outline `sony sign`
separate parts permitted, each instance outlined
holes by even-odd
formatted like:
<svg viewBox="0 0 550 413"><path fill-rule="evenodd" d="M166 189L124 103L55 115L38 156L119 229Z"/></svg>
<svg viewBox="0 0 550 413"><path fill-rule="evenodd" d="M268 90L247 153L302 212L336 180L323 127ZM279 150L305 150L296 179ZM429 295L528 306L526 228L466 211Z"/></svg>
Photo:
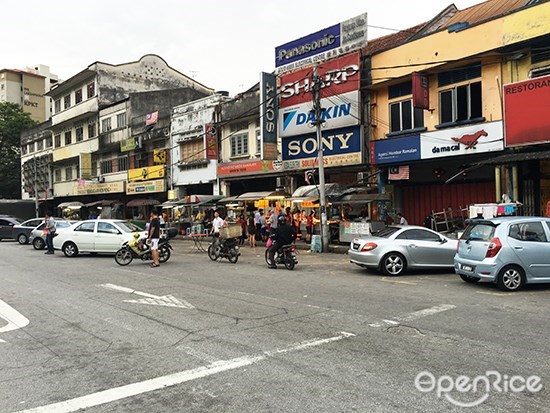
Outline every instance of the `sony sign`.
<svg viewBox="0 0 550 413"><path fill-rule="evenodd" d="M356 17L280 46L275 49L275 65L277 73L282 73L288 71L295 70L301 67L342 55L358 49L367 44L367 14L365 13Z"/></svg>
<svg viewBox="0 0 550 413"><path fill-rule="evenodd" d="M261 113L260 121L261 145L261 159L273 160L278 158L277 147L277 126L278 112L276 99L277 91L276 76L272 74L262 72L260 76L260 91Z"/></svg>

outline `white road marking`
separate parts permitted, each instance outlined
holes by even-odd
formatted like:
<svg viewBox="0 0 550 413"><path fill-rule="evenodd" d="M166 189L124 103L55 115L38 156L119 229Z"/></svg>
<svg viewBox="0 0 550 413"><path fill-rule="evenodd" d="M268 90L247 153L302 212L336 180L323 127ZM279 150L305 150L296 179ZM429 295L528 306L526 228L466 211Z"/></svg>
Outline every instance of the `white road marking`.
<svg viewBox="0 0 550 413"><path fill-rule="evenodd" d="M409 322L421 318L456 308L456 305L445 304L440 305L432 307L414 312L389 320L382 320L381 322L369 324L370 327L374 327L376 328L385 326L398 325L404 322Z"/></svg>
<svg viewBox="0 0 550 413"><path fill-rule="evenodd" d="M139 291L129 288L112 284L100 284L101 287L109 289L126 293L139 295L147 298L142 299L130 300L122 300L125 302L141 304L155 305L173 307L191 309L196 308L191 304L184 300L178 299L171 295L159 296Z"/></svg>
<svg viewBox="0 0 550 413"><path fill-rule="evenodd" d="M275 356L303 350L355 336L353 333L341 332L339 335L323 339L318 338L301 342L285 348L264 352L258 355L249 355L228 360L217 361L208 365L163 376L114 388L56 403L21 411L17 413L68 413L104 404L183 383L231 370L249 366Z"/></svg>
<svg viewBox="0 0 550 413"><path fill-rule="evenodd" d="M8 304L1 300L0 301L0 317L6 319L7 323L4 327L0 328L0 333L12 331L18 329L23 328L31 322L28 319ZM0 339L0 342L5 342L4 340Z"/></svg>

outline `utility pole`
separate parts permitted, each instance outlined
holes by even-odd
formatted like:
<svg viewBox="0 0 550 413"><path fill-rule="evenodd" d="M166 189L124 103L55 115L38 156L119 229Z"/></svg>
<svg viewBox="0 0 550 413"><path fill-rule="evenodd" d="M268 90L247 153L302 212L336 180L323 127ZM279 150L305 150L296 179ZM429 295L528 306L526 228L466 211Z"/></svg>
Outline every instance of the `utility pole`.
<svg viewBox="0 0 550 413"><path fill-rule="evenodd" d="M320 99L320 91L322 84L321 78L317 73L317 66L315 66L312 81L313 107L317 137L318 155L319 183L319 187L321 226L322 252L329 252L329 241L327 217L326 206L325 179L323 156L323 151L321 127L322 123L322 111Z"/></svg>
<svg viewBox="0 0 550 413"><path fill-rule="evenodd" d="M38 192L37 171L37 167L36 154L33 158L34 162L34 185L35 205L35 217L38 218L39 216L39 209Z"/></svg>

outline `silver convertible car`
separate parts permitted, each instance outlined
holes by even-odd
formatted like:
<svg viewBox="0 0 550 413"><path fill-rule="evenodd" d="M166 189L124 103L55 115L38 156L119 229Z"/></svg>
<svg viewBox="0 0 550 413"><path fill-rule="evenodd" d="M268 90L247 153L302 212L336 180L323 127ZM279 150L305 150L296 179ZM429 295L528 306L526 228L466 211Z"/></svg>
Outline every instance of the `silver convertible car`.
<svg viewBox="0 0 550 413"><path fill-rule="evenodd" d="M408 269L453 268L454 264L453 259L456 252L458 241L444 236L427 228L416 226L389 226L369 237L354 239L351 243L348 253L351 262L365 268L382 271L385 275L396 276L401 275Z"/></svg>

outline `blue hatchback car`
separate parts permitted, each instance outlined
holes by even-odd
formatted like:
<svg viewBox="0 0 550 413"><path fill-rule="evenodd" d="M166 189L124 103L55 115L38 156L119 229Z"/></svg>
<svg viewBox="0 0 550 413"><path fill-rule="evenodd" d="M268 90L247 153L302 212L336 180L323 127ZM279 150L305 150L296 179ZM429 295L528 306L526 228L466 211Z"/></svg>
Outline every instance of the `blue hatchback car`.
<svg viewBox="0 0 550 413"><path fill-rule="evenodd" d="M499 288L505 291L514 291L518 290L527 283L550 283L550 218L534 217L500 217L492 219L480 219L472 220L460 238L454 260L455 271L466 282L475 283L481 280L495 282Z"/></svg>

